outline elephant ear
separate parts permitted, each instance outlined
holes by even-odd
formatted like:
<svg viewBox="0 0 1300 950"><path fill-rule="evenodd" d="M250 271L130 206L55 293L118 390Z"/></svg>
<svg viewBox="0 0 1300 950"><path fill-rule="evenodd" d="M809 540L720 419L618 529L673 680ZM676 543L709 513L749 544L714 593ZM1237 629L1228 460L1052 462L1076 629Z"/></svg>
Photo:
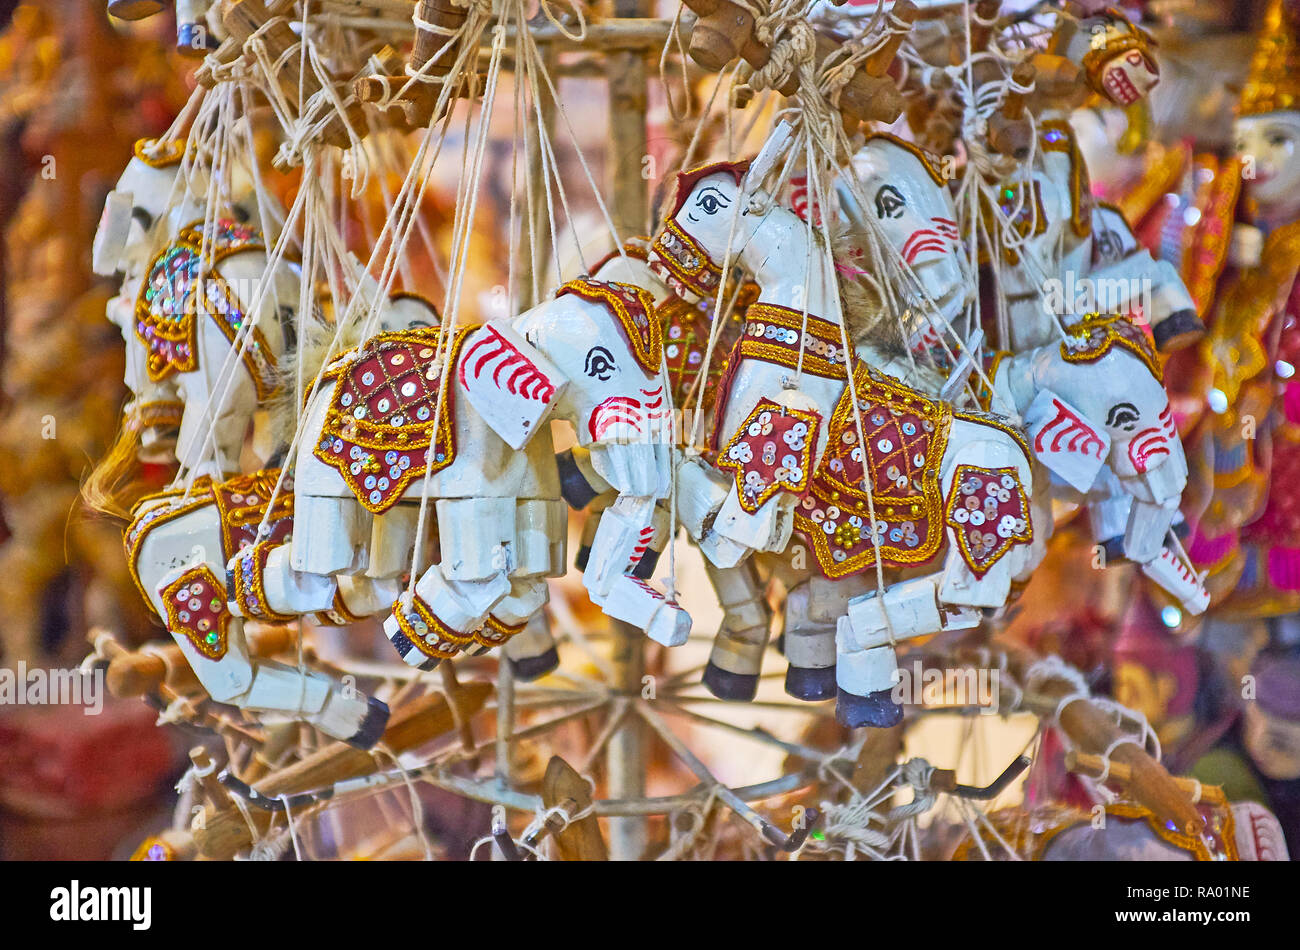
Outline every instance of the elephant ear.
<svg viewBox="0 0 1300 950"><path fill-rule="evenodd" d="M487 323L468 338L458 361L457 372L461 387L470 403L489 426L513 449L521 449L541 426L570 382L558 368L509 324L503 323Z"/></svg>
<svg viewBox="0 0 1300 950"><path fill-rule="evenodd" d="M1082 412L1051 391L1043 388L1037 395L1025 414L1024 423L1034 454L1048 469L1080 492L1086 492L1092 487L1108 455L1111 441L1109 435Z"/></svg>

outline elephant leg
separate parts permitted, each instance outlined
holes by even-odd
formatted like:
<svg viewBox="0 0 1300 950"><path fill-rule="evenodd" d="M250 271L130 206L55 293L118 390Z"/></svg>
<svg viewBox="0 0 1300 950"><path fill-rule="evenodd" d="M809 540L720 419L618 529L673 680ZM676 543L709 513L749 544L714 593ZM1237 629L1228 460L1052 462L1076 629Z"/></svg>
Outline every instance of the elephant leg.
<svg viewBox="0 0 1300 950"><path fill-rule="evenodd" d="M377 579L366 576L342 574L336 577L338 588L335 610L340 609L350 622L380 614L390 610L400 594L402 588L396 579Z"/></svg>
<svg viewBox="0 0 1300 950"><path fill-rule="evenodd" d="M423 574L413 591L403 592L398 598L384 624L385 633L405 662L422 670L432 670L444 659L454 657L475 642L474 635L485 623L493 607L510 593L512 585L504 571L478 580L451 580L444 577L441 567L435 564Z"/></svg>
<svg viewBox="0 0 1300 950"><path fill-rule="evenodd" d="M232 615L227 605L225 587L207 564L200 564L170 571L160 581L155 594L168 630L181 648L201 684L214 700L254 711L279 713L307 722L331 736L363 749L373 746L385 728L389 711L385 704L341 684L323 673L294 669L272 661L250 658L244 634L243 619Z"/></svg>
<svg viewBox="0 0 1300 950"><path fill-rule="evenodd" d="M474 635L474 644L465 651L468 655L481 655L496 647L502 647L524 631L530 619L542 610L549 597L549 591L544 577L512 578L510 592L494 605L484 624Z"/></svg>
<svg viewBox="0 0 1300 950"><path fill-rule="evenodd" d="M896 681L896 642L936 633L975 627L983 620L980 607L998 605L1006 600L1015 566L1009 557L994 563L982 577L975 577L962 559L955 544L951 544L944 571L892 585L882 593L872 593L849 601L847 615L837 621L836 639L837 719L844 727L891 727L901 721L903 712L891 695Z"/></svg>
<svg viewBox="0 0 1300 950"><path fill-rule="evenodd" d="M387 511L374 517L367 553L366 576L373 578L396 578L410 569L418 530L420 505L401 503ZM430 563L434 531L428 529L432 525L426 525L424 540L427 550L421 555L421 563Z"/></svg>
<svg viewBox="0 0 1300 950"><path fill-rule="evenodd" d="M703 675L703 683L716 696L723 699L752 700L756 694L763 655L770 635L771 614L753 562L749 561L732 568L718 568L705 558L705 567L724 612L722 625L715 637L711 654Z"/></svg>
<svg viewBox="0 0 1300 950"><path fill-rule="evenodd" d="M786 597L783 638L783 651L788 663L785 680L785 690L790 696L807 701L818 701L835 697L836 679L835 668L836 660L835 625L813 619L810 614L811 580L792 588Z"/></svg>
<svg viewBox="0 0 1300 950"><path fill-rule="evenodd" d="M527 681L536 680L557 668L559 660L556 642L550 628L549 618L545 610L539 610L530 618L521 631L508 639L502 649L517 679Z"/></svg>
<svg viewBox="0 0 1300 950"><path fill-rule="evenodd" d="M602 515L593 538L583 580L590 598L610 617L637 626L655 641L670 647L683 645L690 633L690 615L673 601L634 574L647 552L655 536L656 500L648 496L620 496Z"/></svg>
<svg viewBox="0 0 1300 950"><path fill-rule="evenodd" d="M291 548L289 544L270 545L260 542L247 547L228 561L227 577L230 610L236 616L272 621L289 619L333 609L339 589L335 577L296 571L291 568Z"/></svg>
<svg viewBox="0 0 1300 950"><path fill-rule="evenodd" d="M390 716L387 705L323 673L302 670L273 661L257 660L252 663L253 678L248 690L239 700L238 705L253 711L287 714L307 722L328 735L361 749L370 749L380 740Z"/></svg>
<svg viewBox="0 0 1300 950"><path fill-rule="evenodd" d="M291 566L294 571L323 575L358 572L366 569L368 560L367 546L372 532L372 515L350 497L335 497L315 496L300 493L295 495L294 539L291 548Z"/></svg>

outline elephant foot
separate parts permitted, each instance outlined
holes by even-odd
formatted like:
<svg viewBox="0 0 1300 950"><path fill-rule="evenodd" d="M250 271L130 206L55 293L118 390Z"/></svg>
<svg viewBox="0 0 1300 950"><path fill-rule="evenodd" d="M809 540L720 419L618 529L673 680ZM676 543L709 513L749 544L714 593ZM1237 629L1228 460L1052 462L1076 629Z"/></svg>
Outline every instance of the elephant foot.
<svg viewBox="0 0 1300 950"><path fill-rule="evenodd" d="M1122 535L1116 535L1099 543L1107 564L1116 564L1127 560L1124 550L1124 539Z"/></svg>
<svg viewBox="0 0 1300 950"><path fill-rule="evenodd" d="M793 697L806 701L820 701L832 698L836 695L836 672L834 667L814 668L790 665L787 669L785 680L785 692Z"/></svg>
<svg viewBox="0 0 1300 950"><path fill-rule="evenodd" d="M720 699L748 702L753 700L757 693L759 678L758 674L741 674L725 670L711 662L706 665L701 681L713 695Z"/></svg>
<svg viewBox="0 0 1300 950"><path fill-rule="evenodd" d="M513 675L518 679L527 682L536 680L556 669L560 663L556 648L552 647L544 653L535 657L513 658L507 658Z"/></svg>
<svg viewBox="0 0 1300 950"><path fill-rule="evenodd" d="M887 728L898 724L903 718L902 706L894 702L891 695L892 689L885 689L873 692L865 696L859 696L839 689L837 693L836 718L839 724L847 728Z"/></svg>
<svg viewBox="0 0 1300 950"><path fill-rule="evenodd" d="M437 668L442 658L427 655L405 634L398 624L396 618L390 615L384 622L384 630L387 637L405 663L421 671L427 672Z"/></svg>
<svg viewBox="0 0 1300 950"><path fill-rule="evenodd" d="M1170 352L1186 347L1204 335L1206 328L1194 309L1187 309L1173 312L1151 330L1154 341L1161 352Z"/></svg>
<svg viewBox="0 0 1300 950"><path fill-rule="evenodd" d="M390 709L385 703L373 697L367 697L368 709L358 729L353 735L342 739L350 746L366 752L374 747L382 737L387 726L390 716Z"/></svg>

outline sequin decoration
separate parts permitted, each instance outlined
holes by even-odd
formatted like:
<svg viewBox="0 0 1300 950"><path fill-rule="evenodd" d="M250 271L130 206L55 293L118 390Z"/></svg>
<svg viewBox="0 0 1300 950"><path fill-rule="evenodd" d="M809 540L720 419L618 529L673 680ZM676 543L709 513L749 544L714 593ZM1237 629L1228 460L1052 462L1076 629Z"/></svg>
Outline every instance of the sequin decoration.
<svg viewBox="0 0 1300 950"><path fill-rule="evenodd" d="M586 300L603 305L616 317L630 345L636 362L646 372L655 375L659 374L663 358L662 330L654 305L654 298L648 291L630 284L600 281L588 278L567 282L556 293L556 298L572 293Z"/></svg>
<svg viewBox="0 0 1300 950"><path fill-rule="evenodd" d="M663 329L665 359L675 406L684 408L688 395L693 406L698 399L701 411L710 413L716 394L716 385L727 369L730 353L742 330L742 322L733 316L720 327L701 394L699 378L703 369L711 330L710 301L692 304L677 297L671 297L657 309Z"/></svg>
<svg viewBox="0 0 1300 950"><path fill-rule="evenodd" d="M212 316L231 341L246 317L215 266L233 253L263 249L260 232L223 219L211 223L206 231L196 224L181 229L174 240L153 259L136 299L134 335L146 348L146 369L150 381L159 382L174 374L197 371L197 317L200 307ZM244 357L262 396L269 393L274 360L260 333L255 330ZM204 284L203 298L196 298L196 284ZM203 272L205 251L209 270Z"/></svg>
<svg viewBox="0 0 1300 950"><path fill-rule="evenodd" d="M809 485L812 453L823 421L818 413L784 407L769 399L762 399L719 453L716 465L719 469L733 472L739 504L746 511L752 514L781 490L801 496Z"/></svg>
<svg viewBox="0 0 1300 950"><path fill-rule="evenodd" d="M527 621L514 625L507 624L493 616L489 615L483 627L474 633L473 639L481 645L488 648L493 648L501 646L525 628Z"/></svg>
<svg viewBox="0 0 1300 950"><path fill-rule="evenodd" d="M227 606L224 586L206 565L201 565L185 572L163 589L162 599L166 613L165 623L170 633L183 637L205 658L215 661L223 658L228 650L227 636L230 614Z"/></svg>
<svg viewBox="0 0 1300 950"><path fill-rule="evenodd" d="M859 363L855 366L854 387L843 392L831 417L827 446L806 494L795 511L795 528L809 540L821 572L829 578L845 577L875 566L877 545L885 567L899 567L927 562L939 550L944 534L941 524L942 496L938 473L951 428L952 410L947 404L931 398ZM876 519L873 527L864 479L869 477ZM866 445L860 443L857 424L859 412Z"/></svg>
<svg viewBox="0 0 1300 950"><path fill-rule="evenodd" d="M456 455L454 428L454 384L441 386L442 368L438 362L441 332L439 328L421 328L376 334L351 359L328 370L325 377L337 380L314 456L337 470L361 505L373 513L381 513L396 504L411 483L425 476L426 464L433 474L452 464ZM453 371L467 335L477 327L457 328L450 347L449 362ZM439 432L432 432L436 418Z"/></svg>
<svg viewBox="0 0 1300 950"><path fill-rule="evenodd" d="M270 555L281 544L262 541L244 547L232 563L230 570L230 578L232 582L231 599L244 617L271 622L281 622L293 619L293 615L278 612L270 606L265 590L264 577L267 561Z"/></svg>
<svg viewBox="0 0 1300 950"><path fill-rule="evenodd" d="M452 629L437 618L424 600L412 592L404 592L393 607L392 612L403 635L423 654L431 658L445 659L454 657L473 641L474 637Z"/></svg>
<svg viewBox="0 0 1300 950"><path fill-rule="evenodd" d="M722 278L721 268L712 261L701 245L678 225L675 220L669 219L654 239L652 247L651 265L665 280L678 296L689 294L706 299L715 297Z"/></svg>
<svg viewBox="0 0 1300 950"><path fill-rule="evenodd" d="M1032 180L1027 193L1023 182L1007 182L997 187L994 193L996 200L995 204L983 206L984 226L990 234L1001 235L1009 227L1021 240L1029 240L1045 234L1047 227L1047 218L1042 199L1040 185L1037 180ZM1012 266L1019 264L1021 255L1013 248L999 241L999 248L1003 261ZM987 251L981 250L981 263L987 262Z"/></svg>
<svg viewBox="0 0 1300 950"><path fill-rule="evenodd" d="M1060 345L1061 357L1070 363L1092 363L1104 358L1117 344L1142 362L1159 382L1163 379L1162 367L1152 342L1143 330L1128 317L1116 314L1106 315L1093 313L1065 328L1065 338Z"/></svg>
<svg viewBox="0 0 1300 950"><path fill-rule="evenodd" d="M280 544L292 540L294 500L292 479L287 477L276 492L281 469L273 468L237 476L214 485L213 495L221 520L224 554L228 559L253 544L263 540L271 544ZM268 518L267 508L273 496L276 501Z"/></svg>
<svg viewBox="0 0 1300 950"><path fill-rule="evenodd" d="M143 840L139 846L129 859L131 861L168 861L175 860L175 851L168 843L158 836L149 836Z"/></svg>
<svg viewBox="0 0 1300 950"><path fill-rule="evenodd" d="M805 316L800 310L759 301L749 306L737 351L738 359L757 359L794 369L799 368L802 349L802 372L825 378L845 381L848 375L841 328L837 324L809 315Z"/></svg>
<svg viewBox="0 0 1300 950"><path fill-rule="evenodd" d="M956 471L945 509L945 523L953 529L962 558L977 578L982 578L1013 545L1031 542L1033 538L1028 499L1016 469L1011 467L991 469L961 464Z"/></svg>

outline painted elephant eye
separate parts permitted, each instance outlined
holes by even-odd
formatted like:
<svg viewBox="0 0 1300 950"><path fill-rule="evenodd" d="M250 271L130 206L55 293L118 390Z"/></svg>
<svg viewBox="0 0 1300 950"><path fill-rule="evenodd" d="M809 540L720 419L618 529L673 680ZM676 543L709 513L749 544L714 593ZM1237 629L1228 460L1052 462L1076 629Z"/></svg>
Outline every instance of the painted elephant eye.
<svg viewBox="0 0 1300 950"><path fill-rule="evenodd" d="M711 216L729 207L729 201L717 188L709 187L702 190L696 199L695 206L706 214Z"/></svg>
<svg viewBox="0 0 1300 950"><path fill-rule="evenodd" d="M881 187L876 194L874 199L878 218L882 219L887 217L893 219L901 217L903 211L906 206L906 202L901 193L894 186L886 184Z"/></svg>
<svg viewBox="0 0 1300 950"><path fill-rule="evenodd" d="M1107 416L1107 426L1113 428L1120 428L1126 431L1132 431L1140 418L1140 413L1132 403L1122 402L1111 407Z"/></svg>
<svg viewBox="0 0 1300 950"><path fill-rule="evenodd" d="M585 371L588 376L604 381L608 380L617 369L613 356L604 346L595 346L588 351L585 361Z"/></svg>

